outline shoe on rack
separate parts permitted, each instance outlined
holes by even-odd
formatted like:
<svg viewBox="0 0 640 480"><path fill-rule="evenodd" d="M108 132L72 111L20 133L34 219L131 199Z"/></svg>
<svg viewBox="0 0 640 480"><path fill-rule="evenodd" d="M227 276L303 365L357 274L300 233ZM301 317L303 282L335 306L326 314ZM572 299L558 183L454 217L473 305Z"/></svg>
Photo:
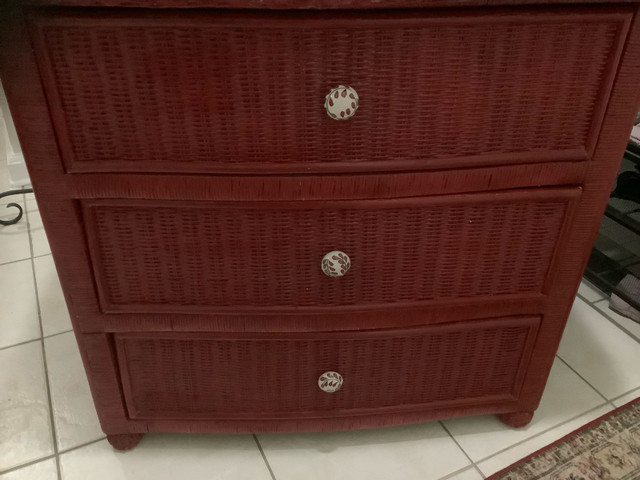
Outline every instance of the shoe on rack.
<svg viewBox="0 0 640 480"><path fill-rule="evenodd" d="M617 198L634 201L640 204L640 173L632 171L625 171L618 175L615 187L611 195L612 198Z"/></svg>

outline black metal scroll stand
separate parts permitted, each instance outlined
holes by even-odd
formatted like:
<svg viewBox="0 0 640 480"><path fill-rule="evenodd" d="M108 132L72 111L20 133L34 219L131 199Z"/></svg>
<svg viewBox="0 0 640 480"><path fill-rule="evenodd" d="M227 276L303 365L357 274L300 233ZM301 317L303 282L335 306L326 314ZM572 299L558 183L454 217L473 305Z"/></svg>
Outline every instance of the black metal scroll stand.
<svg viewBox="0 0 640 480"><path fill-rule="evenodd" d="M0 225L4 225L4 226L16 224L18 222L19 222L23 215L23 208L19 204L15 203L9 203L6 208L13 207L18 208L18 213L16 217L10 220L0 220ZM15 195L28 193L32 193L34 189L28 188L24 189L12 190L0 193L0 199L11 195Z"/></svg>

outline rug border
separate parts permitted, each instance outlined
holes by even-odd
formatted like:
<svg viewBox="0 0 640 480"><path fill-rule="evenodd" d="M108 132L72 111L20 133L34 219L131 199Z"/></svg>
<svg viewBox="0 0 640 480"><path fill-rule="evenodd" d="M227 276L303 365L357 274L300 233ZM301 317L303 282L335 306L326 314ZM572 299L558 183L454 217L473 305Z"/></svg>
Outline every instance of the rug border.
<svg viewBox="0 0 640 480"><path fill-rule="evenodd" d="M626 409L636 403L640 403L640 396L620 406L583 425L574 430L555 441L541 448L506 467L488 477L484 480L496 480L498 477L507 473L514 468L529 461L534 457L549 449L554 447L566 441L568 438L594 426L607 418L617 414L621 411Z"/></svg>

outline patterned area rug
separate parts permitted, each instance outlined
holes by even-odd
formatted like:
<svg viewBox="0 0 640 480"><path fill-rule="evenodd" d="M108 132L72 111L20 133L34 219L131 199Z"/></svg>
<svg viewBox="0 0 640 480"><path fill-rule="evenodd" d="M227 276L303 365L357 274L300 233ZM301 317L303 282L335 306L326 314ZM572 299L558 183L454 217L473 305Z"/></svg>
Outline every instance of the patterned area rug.
<svg viewBox="0 0 640 480"><path fill-rule="evenodd" d="M582 427L559 440L512 465L488 478L487 480L633 480L640 479L640 397Z"/></svg>

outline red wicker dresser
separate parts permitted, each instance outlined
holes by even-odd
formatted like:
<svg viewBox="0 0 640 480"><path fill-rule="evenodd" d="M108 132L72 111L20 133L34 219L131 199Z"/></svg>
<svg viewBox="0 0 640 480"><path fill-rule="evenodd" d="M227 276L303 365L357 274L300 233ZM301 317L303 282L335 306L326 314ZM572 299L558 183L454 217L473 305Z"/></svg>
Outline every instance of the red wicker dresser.
<svg viewBox="0 0 640 480"><path fill-rule="evenodd" d="M631 127L640 89L640 27L637 3L465 0L28 0L10 2L3 12L2 73L102 426L115 448L132 448L146 432L248 432L352 429L431 420L450 416L497 413L511 427L527 425L539 401Z"/></svg>

